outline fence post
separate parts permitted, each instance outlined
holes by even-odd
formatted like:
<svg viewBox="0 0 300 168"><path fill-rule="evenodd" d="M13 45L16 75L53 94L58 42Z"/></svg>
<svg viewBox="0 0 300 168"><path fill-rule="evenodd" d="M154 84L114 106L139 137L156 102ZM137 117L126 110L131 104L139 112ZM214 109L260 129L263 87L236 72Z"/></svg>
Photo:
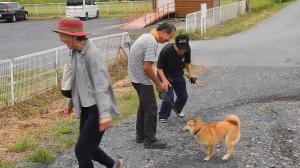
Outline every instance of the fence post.
<svg viewBox="0 0 300 168"><path fill-rule="evenodd" d="M36 11L36 15L38 16L39 15L38 12L38 4L35 4L36 8L35 7Z"/></svg>
<svg viewBox="0 0 300 168"><path fill-rule="evenodd" d="M248 13L249 13L253 12L251 10L251 0L247 0L247 5Z"/></svg>
<svg viewBox="0 0 300 168"><path fill-rule="evenodd" d="M121 46L124 47L125 35L124 31L122 34L122 37Z"/></svg>
<svg viewBox="0 0 300 168"><path fill-rule="evenodd" d="M215 24L215 8L212 8L212 18L213 22L212 20L214 26Z"/></svg>
<svg viewBox="0 0 300 168"><path fill-rule="evenodd" d="M219 23L223 22L222 21L222 6L220 6L220 22Z"/></svg>
<svg viewBox="0 0 300 168"><path fill-rule="evenodd" d="M201 7L201 16L200 20L201 26L201 34L202 36L204 32L205 35L206 31L206 26L207 12L207 5L206 3L202 3L200 9Z"/></svg>
<svg viewBox="0 0 300 168"><path fill-rule="evenodd" d="M186 15L185 24L186 22L186 34L188 31L188 20L187 22L188 18L187 20L188 16L187 18L188 15Z"/></svg>
<svg viewBox="0 0 300 168"><path fill-rule="evenodd" d="M226 13L227 19L230 18L229 9L231 6L231 4L227 6Z"/></svg>
<svg viewBox="0 0 300 168"><path fill-rule="evenodd" d="M62 15L61 4L59 2L59 7L60 15Z"/></svg>
<svg viewBox="0 0 300 168"><path fill-rule="evenodd" d="M58 72L59 68L57 67L59 67L58 62L58 57L59 53L58 52L58 48L56 48L56 54L54 55L56 55L55 59L55 63L56 77L56 84L55 82L57 88L58 86L58 82L59 78L58 80L59 77L59 73L58 75L59 71Z"/></svg>
<svg viewBox="0 0 300 168"><path fill-rule="evenodd" d="M247 7L246 2L248 1L244 0L243 5L243 14L247 13L246 12L246 5Z"/></svg>
<svg viewBox="0 0 300 168"><path fill-rule="evenodd" d="M108 16L108 11L109 13L108 8L108 3L110 2L106 2L106 12Z"/></svg>
<svg viewBox="0 0 300 168"><path fill-rule="evenodd" d="M197 15L198 14L194 13L194 31L196 31L197 27Z"/></svg>
<svg viewBox="0 0 300 168"><path fill-rule="evenodd" d="M131 5L130 4L131 9L130 7L131 15L133 12L133 3L134 2L130 1Z"/></svg>
<svg viewBox="0 0 300 168"><path fill-rule="evenodd" d="M15 102L14 86L14 73L13 68L14 68L13 64L13 60L11 58L10 61L10 73L11 79L10 83L11 87L11 105L14 106Z"/></svg>
<svg viewBox="0 0 300 168"><path fill-rule="evenodd" d="M168 20L169 20L170 9L169 8L169 3L167 4L167 8Z"/></svg>

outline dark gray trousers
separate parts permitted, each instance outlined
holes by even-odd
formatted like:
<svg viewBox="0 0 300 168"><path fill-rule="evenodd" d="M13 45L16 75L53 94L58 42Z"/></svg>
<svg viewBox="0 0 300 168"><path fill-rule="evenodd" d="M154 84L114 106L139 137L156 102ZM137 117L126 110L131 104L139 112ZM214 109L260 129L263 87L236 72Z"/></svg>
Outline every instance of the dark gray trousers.
<svg viewBox="0 0 300 168"><path fill-rule="evenodd" d="M94 160L107 167L108 168L112 168L114 165L114 160L107 155L99 146L100 143L104 132L100 132L98 124L99 120L99 115L97 105L95 105L88 107L84 107L82 108L82 112L80 118L80 135L77 143L75 149L75 153L79 164L79 168L94 168L94 166L92 160Z"/></svg>
<svg viewBox="0 0 300 168"><path fill-rule="evenodd" d="M156 141L156 137L157 117L157 107L156 100L153 87L152 85L145 85L138 83L132 83L134 87L137 92L139 99L139 105L137 114L136 129L136 138L139 139L144 139L144 142L149 143Z"/></svg>

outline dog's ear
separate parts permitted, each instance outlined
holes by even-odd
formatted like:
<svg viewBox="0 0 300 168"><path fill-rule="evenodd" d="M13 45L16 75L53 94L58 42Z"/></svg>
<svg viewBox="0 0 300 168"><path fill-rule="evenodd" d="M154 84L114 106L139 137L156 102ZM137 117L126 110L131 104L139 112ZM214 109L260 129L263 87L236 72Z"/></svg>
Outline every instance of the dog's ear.
<svg viewBox="0 0 300 168"><path fill-rule="evenodd" d="M195 117L194 120L195 121L201 121L201 117L199 115Z"/></svg>

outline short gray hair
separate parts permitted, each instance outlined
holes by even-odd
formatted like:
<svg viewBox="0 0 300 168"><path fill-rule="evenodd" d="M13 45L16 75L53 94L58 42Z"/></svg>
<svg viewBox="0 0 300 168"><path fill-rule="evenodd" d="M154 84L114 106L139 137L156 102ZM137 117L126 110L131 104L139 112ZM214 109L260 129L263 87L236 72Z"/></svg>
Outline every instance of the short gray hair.
<svg viewBox="0 0 300 168"><path fill-rule="evenodd" d="M156 30L159 31L163 31L164 30L169 34L170 34L176 31L176 28L173 24L166 22L159 24Z"/></svg>

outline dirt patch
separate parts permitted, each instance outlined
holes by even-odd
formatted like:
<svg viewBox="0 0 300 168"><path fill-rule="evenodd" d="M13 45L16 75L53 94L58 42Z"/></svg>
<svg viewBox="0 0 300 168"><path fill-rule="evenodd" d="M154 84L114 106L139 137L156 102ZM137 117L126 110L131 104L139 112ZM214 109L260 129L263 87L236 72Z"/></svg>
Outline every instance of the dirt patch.
<svg viewBox="0 0 300 168"><path fill-rule="evenodd" d="M115 95L117 98L121 98L123 94L129 92L133 90L132 84L131 83L128 78L128 76L123 79L117 82L113 85Z"/></svg>
<svg viewBox="0 0 300 168"><path fill-rule="evenodd" d="M61 98L55 101L54 101L45 107L48 112L41 114L36 117L30 118L22 118L18 110L14 108L9 108L5 109L1 112L0 123L0 157L7 161L11 162L15 162L15 161L25 157L29 151L20 153L10 152L9 147L20 141L25 138L41 137L47 133L49 123L54 121L58 121L67 118L62 114L65 103L65 98Z"/></svg>
<svg viewBox="0 0 300 168"><path fill-rule="evenodd" d="M49 99L47 102L52 102L48 104L44 102L42 104L41 102L33 105L30 101L22 103L21 105L14 107L2 109L0 115L0 158L6 161L13 163L21 159L26 157L30 152L30 150L25 152L20 153L10 152L9 147L15 144L25 138L29 138L34 137L34 139L38 139L35 137L41 137L47 135L49 124L55 121L61 121L70 118L74 117L74 114L70 116L63 115L63 110L66 105L66 99L60 95L58 96L49 97L49 94L46 94ZM133 90L132 86L127 77L126 78L117 82L113 85L114 91L117 97L119 98L125 93ZM33 110L35 114L31 116L26 115L31 108L37 108L40 110ZM24 108L26 112L19 110Z"/></svg>

